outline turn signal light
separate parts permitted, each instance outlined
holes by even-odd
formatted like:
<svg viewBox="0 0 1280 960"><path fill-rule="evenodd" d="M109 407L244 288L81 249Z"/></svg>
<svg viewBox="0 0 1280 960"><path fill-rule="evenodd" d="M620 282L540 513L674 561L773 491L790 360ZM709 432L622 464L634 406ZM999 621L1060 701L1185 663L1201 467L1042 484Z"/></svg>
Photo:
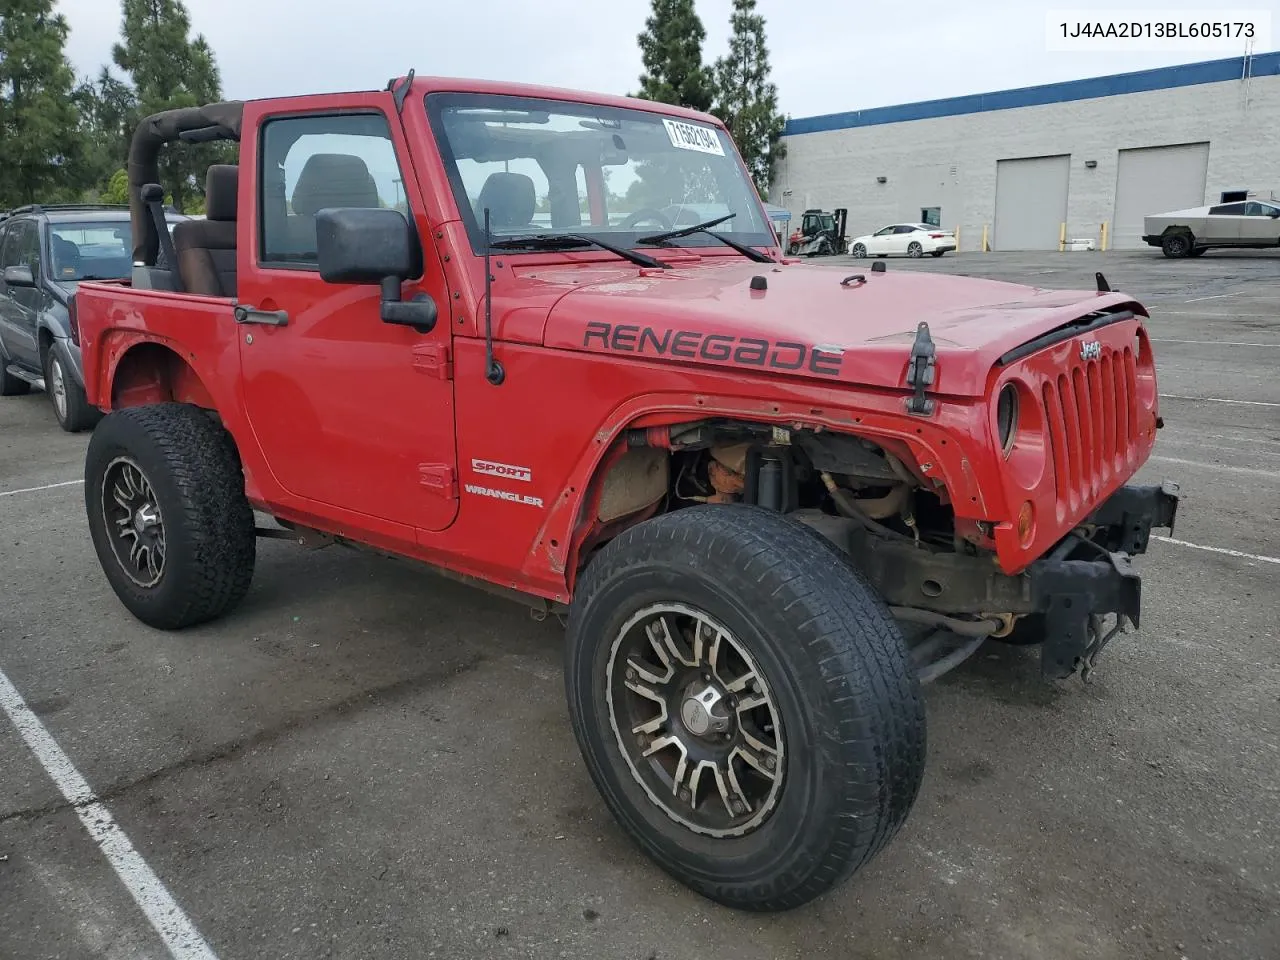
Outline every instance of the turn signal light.
<svg viewBox="0 0 1280 960"><path fill-rule="evenodd" d="M1019 511L1017 519L1017 527L1020 544L1025 547L1030 543L1035 530L1035 513L1033 504L1029 501L1024 501Z"/></svg>

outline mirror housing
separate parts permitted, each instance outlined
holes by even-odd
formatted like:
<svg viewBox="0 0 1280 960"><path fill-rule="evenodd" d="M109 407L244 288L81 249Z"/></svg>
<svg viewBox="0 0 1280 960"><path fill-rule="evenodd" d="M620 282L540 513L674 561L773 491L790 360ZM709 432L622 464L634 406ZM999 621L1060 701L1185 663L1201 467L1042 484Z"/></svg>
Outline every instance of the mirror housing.
<svg viewBox="0 0 1280 960"><path fill-rule="evenodd" d="M4 267L3 277L6 285L21 288L31 288L35 286L35 281L31 269L27 264Z"/></svg>
<svg viewBox="0 0 1280 960"><path fill-rule="evenodd" d="M436 303L425 294L419 294L411 301L401 300L400 286L404 280L420 276L423 272L423 255L416 233L406 218L397 210L381 208L325 208L315 214L319 273L323 281L338 284L378 284L381 288L382 299L380 315L383 322L414 327L420 332L429 332L435 325L437 314Z"/></svg>
<svg viewBox="0 0 1280 960"><path fill-rule="evenodd" d="M377 208L324 208L315 215L319 269L322 280L333 283L379 284L391 276L403 280L420 275L422 268L421 250L405 217L397 210Z"/></svg>

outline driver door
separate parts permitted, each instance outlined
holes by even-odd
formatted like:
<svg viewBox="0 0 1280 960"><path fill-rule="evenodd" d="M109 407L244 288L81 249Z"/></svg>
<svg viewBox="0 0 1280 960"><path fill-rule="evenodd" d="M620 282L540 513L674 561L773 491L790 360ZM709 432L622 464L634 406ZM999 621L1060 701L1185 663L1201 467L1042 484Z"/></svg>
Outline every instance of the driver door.
<svg viewBox="0 0 1280 960"><path fill-rule="evenodd" d="M867 246L867 252L870 254L880 255L890 253L890 239L894 230L894 226L888 226L874 233L869 239Z"/></svg>
<svg viewBox="0 0 1280 960"><path fill-rule="evenodd" d="M304 499L320 514L368 525L372 517L396 525L389 534L413 537L405 528L440 530L452 524L458 508L449 322L441 321L428 333L382 322L378 286L326 283L318 273L315 213L326 207L397 207L424 236L429 236L424 205L391 94L373 92L327 98L326 111L265 115L247 104L241 164L238 303L251 311L238 330L243 395L248 419L273 478L291 494ZM403 285L405 300L424 292L442 306L449 302L442 267L431 243L425 242L423 276Z"/></svg>

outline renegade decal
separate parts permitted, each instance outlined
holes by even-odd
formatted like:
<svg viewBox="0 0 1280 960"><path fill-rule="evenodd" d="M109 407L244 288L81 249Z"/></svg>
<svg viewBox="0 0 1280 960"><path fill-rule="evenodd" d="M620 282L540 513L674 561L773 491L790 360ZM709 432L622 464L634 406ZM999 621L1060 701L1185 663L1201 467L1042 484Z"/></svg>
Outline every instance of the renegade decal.
<svg viewBox="0 0 1280 960"><path fill-rule="evenodd" d="M479 495L507 501L519 504L543 508L544 501L540 498L482 486L474 484L465 484L464 488L467 493Z"/></svg>
<svg viewBox="0 0 1280 960"><path fill-rule="evenodd" d="M531 468L474 458L471 461L473 471L477 473L526 482L530 482L532 477Z"/></svg>
<svg viewBox="0 0 1280 960"><path fill-rule="evenodd" d="M605 350L692 359L697 358L788 371L805 369L810 373L834 378L840 375L844 354L843 349L830 346L809 346L795 342L773 342L762 339L688 331L665 330L660 334L652 328L631 324L612 324L604 322L587 322L581 346L589 347L594 343Z"/></svg>
<svg viewBox="0 0 1280 960"><path fill-rule="evenodd" d="M725 157L724 148L715 130L696 124L664 118L663 121L672 145L680 149L695 151Z"/></svg>

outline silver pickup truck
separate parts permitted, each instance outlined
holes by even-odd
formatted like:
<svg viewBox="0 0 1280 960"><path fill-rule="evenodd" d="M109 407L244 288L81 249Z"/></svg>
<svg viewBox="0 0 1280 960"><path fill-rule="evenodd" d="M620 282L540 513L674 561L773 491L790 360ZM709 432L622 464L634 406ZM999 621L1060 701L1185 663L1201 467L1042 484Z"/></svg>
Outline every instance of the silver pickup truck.
<svg viewBox="0 0 1280 960"><path fill-rule="evenodd" d="M1262 248L1280 246L1280 201L1245 200L1151 215L1144 218L1144 234L1142 238L1147 244L1161 248L1166 257L1175 258L1201 255L1211 247Z"/></svg>

